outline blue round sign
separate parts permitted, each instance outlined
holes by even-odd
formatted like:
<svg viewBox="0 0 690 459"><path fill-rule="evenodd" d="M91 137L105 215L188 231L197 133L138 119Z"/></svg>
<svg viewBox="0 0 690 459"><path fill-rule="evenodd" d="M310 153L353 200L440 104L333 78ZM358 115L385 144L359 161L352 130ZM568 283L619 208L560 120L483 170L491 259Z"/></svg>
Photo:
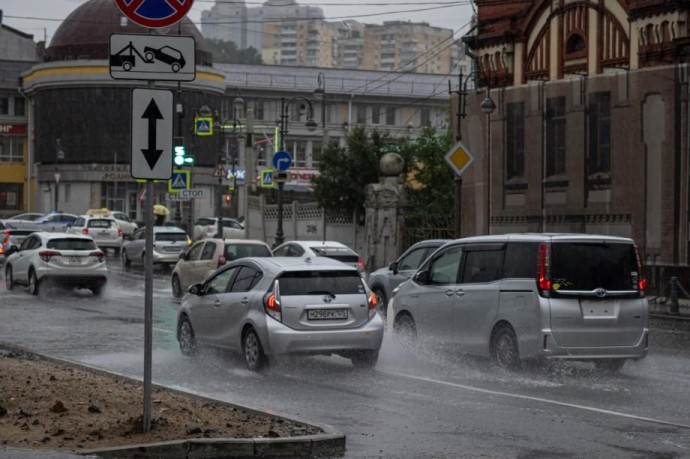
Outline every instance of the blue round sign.
<svg viewBox="0 0 690 459"><path fill-rule="evenodd" d="M135 23L145 27L154 28L159 28L172 26L180 20L188 13L194 0L115 0L116 4L125 15Z"/></svg>
<svg viewBox="0 0 690 459"><path fill-rule="evenodd" d="M287 171L291 167L292 163L292 159L290 153L282 150L277 152L273 156L272 162L274 169L280 171Z"/></svg>

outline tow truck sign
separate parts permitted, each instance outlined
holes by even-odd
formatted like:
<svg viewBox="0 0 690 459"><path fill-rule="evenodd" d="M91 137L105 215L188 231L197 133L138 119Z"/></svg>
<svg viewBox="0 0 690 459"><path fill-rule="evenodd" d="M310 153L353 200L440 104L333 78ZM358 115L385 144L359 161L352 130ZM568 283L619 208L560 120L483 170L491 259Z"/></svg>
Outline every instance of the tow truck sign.
<svg viewBox="0 0 690 459"><path fill-rule="evenodd" d="M112 34L109 41L109 54L110 74L113 79L143 80L193 81L195 77L195 42L193 37L176 35Z"/></svg>

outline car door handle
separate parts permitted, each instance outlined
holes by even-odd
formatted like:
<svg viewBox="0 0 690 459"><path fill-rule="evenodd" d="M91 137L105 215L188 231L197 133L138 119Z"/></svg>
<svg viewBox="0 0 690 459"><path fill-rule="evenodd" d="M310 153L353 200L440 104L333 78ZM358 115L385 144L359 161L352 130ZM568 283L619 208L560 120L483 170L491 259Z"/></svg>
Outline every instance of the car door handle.
<svg viewBox="0 0 690 459"><path fill-rule="evenodd" d="M218 299L217 298L214 302L214 307L220 307L221 303L222 302Z"/></svg>
<svg viewBox="0 0 690 459"><path fill-rule="evenodd" d="M465 291L461 289L460 289L456 291L456 296L460 297L465 295Z"/></svg>
<svg viewBox="0 0 690 459"><path fill-rule="evenodd" d="M456 292L452 290L446 290L445 294L449 297L453 296Z"/></svg>
<svg viewBox="0 0 690 459"><path fill-rule="evenodd" d="M241 304L245 305L249 303L249 299L246 297L242 299Z"/></svg>

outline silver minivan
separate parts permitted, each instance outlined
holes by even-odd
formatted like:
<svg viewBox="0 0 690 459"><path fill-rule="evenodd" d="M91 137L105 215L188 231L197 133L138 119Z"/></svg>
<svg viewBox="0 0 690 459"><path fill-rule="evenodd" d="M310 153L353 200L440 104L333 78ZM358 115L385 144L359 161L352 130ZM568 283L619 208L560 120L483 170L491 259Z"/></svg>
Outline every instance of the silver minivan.
<svg viewBox="0 0 690 459"><path fill-rule="evenodd" d="M397 334L458 352L490 357L501 367L516 369L527 359L566 359L592 361L599 368L610 371L620 370L627 359L644 359L648 350L648 305L645 295L646 281L637 248L630 238L581 234L508 234L464 238L447 243L426 260L412 278L398 287L388 306L388 325Z"/></svg>

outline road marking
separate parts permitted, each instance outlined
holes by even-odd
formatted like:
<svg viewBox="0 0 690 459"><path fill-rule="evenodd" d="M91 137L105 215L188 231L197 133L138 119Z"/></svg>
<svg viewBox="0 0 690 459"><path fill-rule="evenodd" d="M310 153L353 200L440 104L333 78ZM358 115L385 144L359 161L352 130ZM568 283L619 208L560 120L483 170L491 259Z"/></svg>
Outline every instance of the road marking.
<svg viewBox="0 0 690 459"><path fill-rule="evenodd" d="M460 384L407 374L384 370L380 372L401 377L425 382L434 383L447 386L486 394L502 396L525 400L533 401L583 410L647 422L686 429L690 429L690 425L640 416L598 408L553 400L544 398L491 390Z"/></svg>

